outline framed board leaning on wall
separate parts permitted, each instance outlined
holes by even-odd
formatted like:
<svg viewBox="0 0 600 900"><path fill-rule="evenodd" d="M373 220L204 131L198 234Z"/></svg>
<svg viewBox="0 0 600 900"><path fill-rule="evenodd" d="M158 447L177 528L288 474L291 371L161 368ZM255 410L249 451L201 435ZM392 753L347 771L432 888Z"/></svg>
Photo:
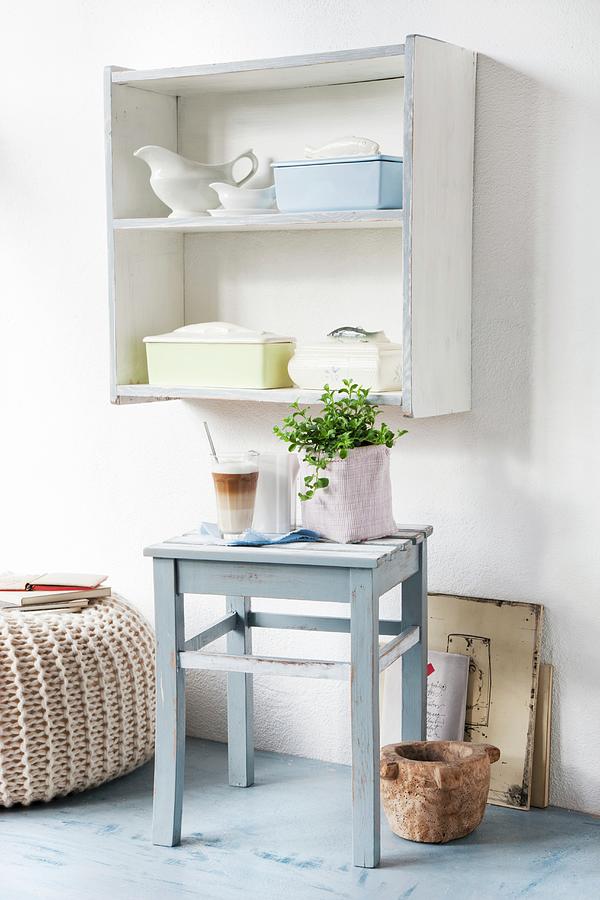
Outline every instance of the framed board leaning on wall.
<svg viewBox="0 0 600 900"><path fill-rule="evenodd" d="M543 608L540 604L493 600L438 594L429 594L429 650L464 654L470 657L465 732L465 740L490 743L501 748L500 763L492 769L489 802L498 805L528 809L530 804L541 629Z"/></svg>

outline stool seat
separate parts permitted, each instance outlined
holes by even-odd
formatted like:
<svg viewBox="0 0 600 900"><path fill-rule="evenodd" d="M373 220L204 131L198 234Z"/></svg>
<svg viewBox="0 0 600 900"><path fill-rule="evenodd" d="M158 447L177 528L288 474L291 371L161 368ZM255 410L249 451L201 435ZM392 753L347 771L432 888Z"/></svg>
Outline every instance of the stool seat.
<svg viewBox="0 0 600 900"><path fill-rule="evenodd" d="M432 532L431 526L405 526L389 537L359 544L301 543L280 546L236 547L196 544L194 535L176 536L143 551L154 559L155 613L157 643L157 715L153 837L154 844L171 846L181 841L185 739L185 672L191 668L227 671L229 784L245 788L254 782L253 710L253 675L270 674L349 680L351 699L352 755L353 853L355 866L377 867L380 856L379 731L379 673L403 656L402 705L402 740L420 740L425 737L427 617L427 540ZM252 630L257 627L350 633L351 652L349 662L252 655ZM186 641L184 634L184 595L226 595L226 614ZM351 611L348 617L253 612L251 597L343 603ZM402 583L402 620L379 620L379 597ZM220 637L227 636L227 653L212 652L207 646ZM380 648L380 634L392 638Z"/></svg>
<svg viewBox="0 0 600 900"><path fill-rule="evenodd" d="M414 543L420 543L432 534L433 526L411 526L399 530L389 537L355 544L342 544L326 541L312 542L306 541L288 544L254 547L214 545L200 545L194 542L194 534L188 534L171 538L163 542L145 548L144 555L154 557L218 561L222 559L232 562L250 562L328 566L352 565L357 568L376 568L390 560L398 553L407 549Z"/></svg>

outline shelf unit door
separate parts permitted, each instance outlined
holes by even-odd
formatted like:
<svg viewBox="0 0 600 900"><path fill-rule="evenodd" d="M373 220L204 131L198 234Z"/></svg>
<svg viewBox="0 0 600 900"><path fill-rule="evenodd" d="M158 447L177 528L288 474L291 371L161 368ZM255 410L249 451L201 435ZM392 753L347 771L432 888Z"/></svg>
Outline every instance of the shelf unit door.
<svg viewBox="0 0 600 900"><path fill-rule="evenodd" d="M473 173L476 53L423 36L408 36L406 43L406 65L404 119L404 317L403 412L409 416L424 417L466 411L471 408L471 288Z"/></svg>

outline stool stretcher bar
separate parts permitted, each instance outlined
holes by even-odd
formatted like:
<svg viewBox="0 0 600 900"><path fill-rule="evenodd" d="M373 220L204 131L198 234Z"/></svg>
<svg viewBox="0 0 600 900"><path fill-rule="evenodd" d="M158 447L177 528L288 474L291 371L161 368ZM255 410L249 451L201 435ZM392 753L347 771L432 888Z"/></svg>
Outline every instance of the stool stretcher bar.
<svg viewBox="0 0 600 900"><path fill-rule="evenodd" d="M304 616L288 615L284 613L260 613L250 612L248 616L248 623L251 628L271 628L298 629L302 631L334 631L343 634L350 634L350 619L344 616ZM396 619L379 619L379 634L397 635L402 631L402 622Z"/></svg>
<svg viewBox="0 0 600 900"><path fill-rule="evenodd" d="M258 627L274 629L291 629L343 633L351 633L350 617L330 617L259 612L250 612L248 616L249 627ZM402 622L398 620L379 620L379 634L384 635L398 635L402 630Z"/></svg>
<svg viewBox="0 0 600 900"><path fill-rule="evenodd" d="M343 633L350 633L351 627L349 617L330 617L257 612L248 612L248 626L275 629L291 629ZM203 629L196 635L185 642L185 651L199 650L208 644L238 627L237 613L231 612ZM379 635L399 635L403 629L401 620L379 620Z"/></svg>
<svg viewBox="0 0 600 900"><path fill-rule="evenodd" d="M349 678L350 664L346 662L269 657L250 655L241 656L225 653L209 653L202 651L180 652L180 668L188 669L212 670L243 673L257 675L283 675L342 680Z"/></svg>
<svg viewBox="0 0 600 900"><path fill-rule="evenodd" d="M379 656L379 670L381 673L401 656L417 644L420 639L420 630L419 626L413 626L402 631L399 635L388 642L380 649Z"/></svg>
<svg viewBox="0 0 600 900"><path fill-rule="evenodd" d="M238 616L236 612L231 612L221 618L203 629L196 635L185 642L185 651L194 651L198 650L217 639L225 635L236 628Z"/></svg>
<svg viewBox="0 0 600 900"><path fill-rule="evenodd" d="M203 629L195 636L185 642L185 651L180 653L179 662L180 669L198 669L260 674L287 675L344 680L349 676L350 663L338 661L271 657L200 651L206 645L236 629L239 618L237 612L231 612ZM344 618L301 616L261 613L248 613L249 626L273 628L289 628L343 632L350 632L350 620ZM420 628L415 625L398 632L402 625L400 621L383 620L378 624L388 627L395 636L379 650L379 671L381 672L419 642Z"/></svg>

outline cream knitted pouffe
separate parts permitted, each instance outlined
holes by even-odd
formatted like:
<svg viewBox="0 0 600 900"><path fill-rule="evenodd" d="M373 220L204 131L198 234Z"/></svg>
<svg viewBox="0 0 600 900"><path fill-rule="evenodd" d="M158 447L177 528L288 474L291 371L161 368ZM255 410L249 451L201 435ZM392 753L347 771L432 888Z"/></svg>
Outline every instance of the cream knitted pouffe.
<svg viewBox="0 0 600 900"><path fill-rule="evenodd" d="M0 806L28 804L96 786L133 770L151 758L154 744L154 637L150 627L136 610L116 595L98 601L80 613L0 612Z"/></svg>

